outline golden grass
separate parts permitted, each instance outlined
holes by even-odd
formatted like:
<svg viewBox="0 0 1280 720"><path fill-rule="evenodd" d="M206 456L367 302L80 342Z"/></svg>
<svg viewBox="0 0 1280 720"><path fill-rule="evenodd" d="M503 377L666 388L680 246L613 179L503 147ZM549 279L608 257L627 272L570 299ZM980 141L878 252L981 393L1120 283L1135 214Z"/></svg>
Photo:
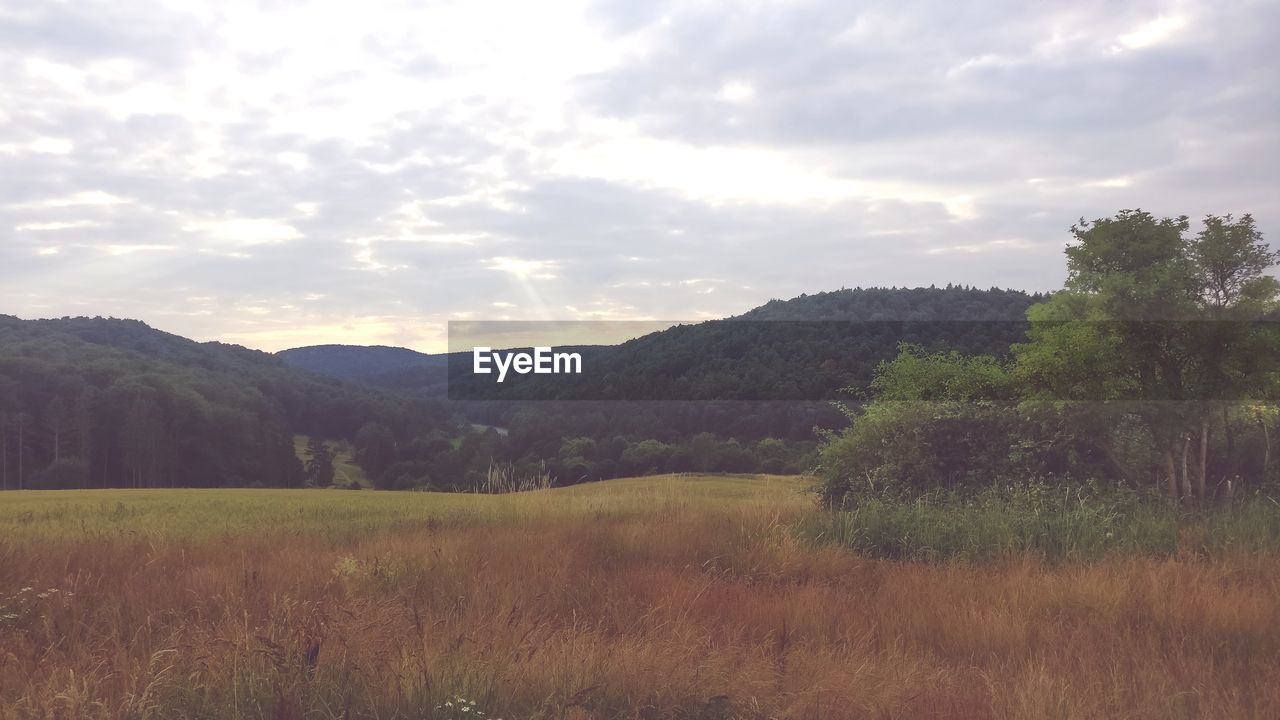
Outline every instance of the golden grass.
<svg viewBox="0 0 1280 720"><path fill-rule="evenodd" d="M1130 559L1049 565L1025 558L986 564L920 564L868 559L840 548L807 544L790 527L811 505L797 479L654 478L497 497L342 491L85 491L0 494L0 606L0 666L0 718L451 718L468 716L440 705L459 694L490 715L506 718L1280 718L1280 559L1243 555L1217 561Z"/></svg>

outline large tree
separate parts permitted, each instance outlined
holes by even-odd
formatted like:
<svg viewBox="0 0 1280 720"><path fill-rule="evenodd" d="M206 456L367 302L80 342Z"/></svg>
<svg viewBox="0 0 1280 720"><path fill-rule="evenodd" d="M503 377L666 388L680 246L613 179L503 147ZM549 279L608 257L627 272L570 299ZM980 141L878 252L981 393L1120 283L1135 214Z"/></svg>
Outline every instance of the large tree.
<svg viewBox="0 0 1280 720"><path fill-rule="evenodd" d="M334 459L333 452L321 438L313 436L309 439L305 451L307 458L305 466L305 474L308 484L318 487L326 487L332 484L335 476Z"/></svg>
<svg viewBox="0 0 1280 720"><path fill-rule="evenodd" d="M1018 378L1034 399L1055 404L1095 423L1106 422L1120 428L1124 417L1138 417L1146 428L1151 451L1145 460L1156 464L1170 495L1206 497L1210 429L1217 417L1228 432L1227 406L1257 396L1274 368L1269 333L1258 321L1275 309L1280 285L1266 273L1280 258L1268 248L1249 214L1240 218L1208 216L1199 235L1187 237L1191 225L1185 217L1160 219L1135 209L1072 227L1074 243L1066 250L1069 274L1064 289L1030 311L1029 343L1015 347Z"/></svg>

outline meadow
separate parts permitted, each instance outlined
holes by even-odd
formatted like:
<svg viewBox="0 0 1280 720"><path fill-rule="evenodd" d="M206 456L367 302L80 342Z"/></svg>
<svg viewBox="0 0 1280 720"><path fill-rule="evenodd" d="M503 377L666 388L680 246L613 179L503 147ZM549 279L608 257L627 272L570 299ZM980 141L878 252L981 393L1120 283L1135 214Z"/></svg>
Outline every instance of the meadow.
<svg viewBox="0 0 1280 720"><path fill-rule="evenodd" d="M1226 543L1207 554L1175 538L1169 552L1044 553L1014 546L984 557L896 558L856 539L890 537L920 518L872 526L863 518L820 512L804 478L671 476L493 496L336 490L96 490L0 493L0 718L364 718L429 720L591 718L1280 718L1280 556L1263 546Z"/></svg>

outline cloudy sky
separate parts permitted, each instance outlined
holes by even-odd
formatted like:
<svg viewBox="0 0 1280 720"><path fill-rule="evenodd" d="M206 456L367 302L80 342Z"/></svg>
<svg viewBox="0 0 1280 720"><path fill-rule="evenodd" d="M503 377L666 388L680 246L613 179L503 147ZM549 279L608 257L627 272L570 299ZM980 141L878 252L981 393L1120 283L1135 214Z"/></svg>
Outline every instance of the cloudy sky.
<svg viewBox="0 0 1280 720"><path fill-rule="evenodd" d="M0 312L27 317L101 315L138 318L170 332L268 349L331 342L442 348L445 319L695 319L739 313L772 298L852 286L960 283L1049 290L1065 277L1061 251L1072 221L1135 206L1168 215L1253 212L1269 239L1280 238L1280 65L1275 59L1280 2L1006 2L787 0L292 3L0 0Z"/></svg>

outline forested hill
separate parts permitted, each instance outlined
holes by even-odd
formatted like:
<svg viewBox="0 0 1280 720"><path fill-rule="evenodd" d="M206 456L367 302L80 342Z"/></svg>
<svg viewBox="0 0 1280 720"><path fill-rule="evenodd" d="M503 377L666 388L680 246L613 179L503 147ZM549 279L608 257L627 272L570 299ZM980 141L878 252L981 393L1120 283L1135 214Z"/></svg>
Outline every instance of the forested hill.
<svg viewBox="0 0 1280 720"><path fill-rule="evenodd" d="M453 398L601 400L833 400L843 388L865 388L879 363L894 357L904 342L932 349L957 350L966 354L1006 355L1011 344L1024 339L1026 309L1045 297L1011 290L952 287L944 288L884 289L849 289L772 302L737 317L673 327L596 352L582 377L520 376L500 385L483 378L468 378L461 384L469 358L455 357L450 390Z"/></svg>
<svg viewBox="0 0 1280 720"><path fill-rule="evenodd" d="M830 400L842 389L866 387L880 362L895 357L902 342L972 354L1006 354L1011 344L1024 339L1026 309L1045 297L1019 291L949 286L945 288L884 288L846 289L772 302L736 317L676 327L625 343L604 358L606 384L625 391L630 383L644 383L650 399Z"/></svg>
<svg viewBox="0 0 1280 720"><path fill-rule="evenodd" d="M292 368L273 355L223 343L199 343L154 329L138 321L97 318L26 320L0 315L0 487L125 486L301 485L301 470L292 447L294 432L350 439L365 422L374 421L405 431L411 425L430 425L435 419L423 408L365 386L343 382Z"/></svg>
<svg viewBox="0 0 1280 720"><path fill-rule="evenodd" d="M702 400L830 398L838 389L867 383L877 363L895 356L901 341L974 353L1004 354L1010 343L1021 340L1026 310L1047 296L1014 290L949 285L943 288L855 288L775 300L733 318L682 325L616 346L593 349L592 373L570 391L552 387L545 396L566 399L691 399ZM381 387L439 398L445 394L449 356L423 354L402 348L325 345L286 350L278 354L287 364L340 378L354 378ZM494 386L479 388L498 400L512 385ZM470 364L470 356L453 358L454 363ZM540 377L524 381L555 384Z"/></svg>
<svg viewBox="0 0 1280 720"><path fill-rule="evenodd" d="M383 346L360 346L330 344L287 349L276 354L288 365L337 378L368 379L388 373L414 368L444 370L446 366L445 356L425 354L407 348Z"/></svg>
<svg viewBox="0 0 1280 720"><path fill-rule="evenodd" d="M776 299L736 317L745 320L862 321L1021 321L1029 305L1046 300L1048 296L1038 293L1030 294L1017 290L994 288L984 290L963 286L949 285L944 288L856 288L802 295L788 300Z"/></svg>

